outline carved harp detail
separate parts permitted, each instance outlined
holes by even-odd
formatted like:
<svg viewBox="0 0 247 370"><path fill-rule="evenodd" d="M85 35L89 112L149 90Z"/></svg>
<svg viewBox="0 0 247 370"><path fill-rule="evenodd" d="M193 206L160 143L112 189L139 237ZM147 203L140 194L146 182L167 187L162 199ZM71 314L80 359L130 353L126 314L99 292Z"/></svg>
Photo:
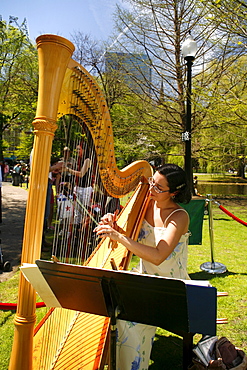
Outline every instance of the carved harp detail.
<svg viewBox="0 0 247 370"><path fill-rule="evenodd" d="M37 44L39 59L39 90L37 112L33 123L35 136L32 159L32 165L23 239L22 263L34 263L41 255L41 250L48 177L53 139L56 131L62 130L63 120L70 123L66 127L65 146L68 142L68 135L86 138L88 147L93 147L97 158L91 161L91 175L95 182L89 186L94 187L94 201L120 198L129 193L133 193L118 217L118 224L131 238L137 238L148 200L147 196L148 186L146 179L152 175L152 167L145 161L137 161L122 170L117 169L114 151L113 136L110 117L104 97L97 83L84 68L70 58L75 48L70 41L56 35L43 35L37 38ZM20 273L18 305L15 321L15 332L9 370L52 369L102 369L107 361L107 353L109 318L60 308L51 308L35 328L36 316L35 310L36 302L36 292ZM90 255L81 254L79 263L97 267L111 269L110 261L113 257L118 269L126 269L131 257L125 248L119 244L117 248L112 248L108 238L94 246L87 240L86 244L90 244ZM73 248L71 236L66 238L66 254L62 256L61 241L57 235L58 245L56 252L60 253L59 260L74 263L75 256L70 252ZM80 134L72 125L75 120L83 130ZM76 226L66 219L66 221L70 228L70 235ZM100 179L102 186L96 186L96 177ZM76 202L71 194L71 204ZM85 227L86 233L88 238L88 228ZM78 200L74 209L78 208Z"/></svg>

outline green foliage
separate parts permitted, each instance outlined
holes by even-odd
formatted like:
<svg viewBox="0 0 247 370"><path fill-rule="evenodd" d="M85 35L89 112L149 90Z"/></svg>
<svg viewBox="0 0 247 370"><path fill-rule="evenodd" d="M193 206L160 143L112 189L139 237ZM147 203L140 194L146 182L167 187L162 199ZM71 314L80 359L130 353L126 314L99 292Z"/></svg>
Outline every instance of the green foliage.
<svg viewBox="0 0 247 370"><path fill-rule="evenodd" d="M19 133L30 130L32 121L33 120L36 108L37 94L38 74L37 53L36 49L27 36L25 20L22 25L14 27L12 23L8 24L4 21L0 21L0 36L1 40L0 51L0 110L1 114L0 125L0 158L2 155L2 135L4 134L5 141L8 142L8 156L15 154L15 150L19 144Z"/></svg>
<svg viewBox="0 0 247 370"><path fill-rule="evenodd" d="M20 137L20 144L15 152L15 153L17 157L18 158L23 160L27 162L25 163L29 163L30 154L33 146L33 143L34 137L32 133L30 134L24 133L26 132L21 132Z"/></svg>
<svg viewBox="0 0 247 370"><path fill-rule="evenodd" d="M201 73L195 79L195 93L198 97L195 108L196 114L195 126L193 140L194 155L197 159L201 169L209 172L220 171L225 171L231 167L237 169L240 164L240 157L246 154L245 143L247 131L246 110L246 79L247 75L246 64L246 57L244 56L230 62L230 57L228 69L221 74L221 79L212 83L208 85L207 90L200 89L200 85ZM197 117L204 114L205 118L202 125L197 124ZM218 73L209 68L207 74L213 74Z"/></svg>
<svg viewBox="0 0 247 370"><path fill-rule="evenodd" d="M233 53L235 53L239 50L242 50L243 54L245 54L246 42L246 34L247 26L246 13L247 5L245 1L239 0L221 0L213 1L201 0L201 2L208 12L208 18L216 24L218 25L219 30L227 30L228 34L230 34L232 38L232 43Z"/></svg>
<svg viewBox="0 0 247 370"><path fill-rule="evenodd" d="M176 152L176 157L179 150L181 156L180 161L182 161L183 152L180 147L181 143L177 139L175 134L173 137L169 131L169 126L166 122L165 118L161 113L159 107L153 105L153 102L150 98L140 97L133 93L129 92L124 98L112 106L111 115L113 126L116 154L119 165L122 166L130 163L135 160L144 159L156 164L157 165L167 160L167 156Z"/></svg>
<svg viewBox="0 0 247 370"><path fill-rule="evenodd" d="M132 69L122 63L119 73L114 68L115 80L123 80L124 73L131 77L140 89L137 91L129 85L129 94L118 89L119 94L113 94L112 83L105 90L111 98L110 108L116 140L116 146L120 151L121 163L142 156L151 160L154 156L161 157L164 161L175 159L183 164L184 148L181 136L186 127L186 65L181 54L182 43L188 33L197 35L198 51L193 65L192 82L192 162L195 169L217 171L238 166L238 155L245 155L245 145L244 140L246 136L245 113L245 89L246 74L244 61L240 62L243 48L233 49L236 44L235 36L222 25L222 17L218 14L206 12L208 8L213 9L216 3L185 1L181 7L177 3L131 0L131 11L118 7L116 15L116 28L121 32L124 28L126 32L114 43L114 55L115 50L137 56L137 60L146 56L152 72L152 81L145 75L135 76ZM228 16L235 20L238 8L235 1L231 1L231 10L235 10L235 14ZM217 6L227 6L225 1L219 1ZM130 157L127 153L127 149L132 152ZM126 151L124 145L126 139Z"/></svg>

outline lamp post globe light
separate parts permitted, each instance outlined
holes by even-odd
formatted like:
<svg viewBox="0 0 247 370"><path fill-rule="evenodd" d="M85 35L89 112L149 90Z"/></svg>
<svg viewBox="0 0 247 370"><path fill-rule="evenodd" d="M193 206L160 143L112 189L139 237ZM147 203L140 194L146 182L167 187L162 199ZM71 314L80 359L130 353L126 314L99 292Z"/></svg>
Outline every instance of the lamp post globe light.
<svg viewBox="0 0 247 370"><path fill-rule="evenodd" d="M193 174L192 170L191 147L191 92L192 70L192 66L195 59L195 55L197 51L197 43L193 39L191 35L189 35L182 45L182 53L187 65L187 87L186 110L186 123L185 132L182 133L182 139L185 143L185 171L187 175L188 181L189 186L193 194L194 193L193 188Z"/></svg>

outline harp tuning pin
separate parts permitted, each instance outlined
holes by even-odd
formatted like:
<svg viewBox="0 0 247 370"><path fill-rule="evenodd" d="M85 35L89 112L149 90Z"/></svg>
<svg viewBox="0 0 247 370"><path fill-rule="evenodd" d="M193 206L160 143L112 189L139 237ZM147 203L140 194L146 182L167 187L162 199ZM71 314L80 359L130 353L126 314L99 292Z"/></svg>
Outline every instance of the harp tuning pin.
<svg viewBox="0 0 247 370"><path fill-rule="evenodd" d="M57 257L53 255L52 255L51 259L54 263L58 263L59 261Z"/></svg>

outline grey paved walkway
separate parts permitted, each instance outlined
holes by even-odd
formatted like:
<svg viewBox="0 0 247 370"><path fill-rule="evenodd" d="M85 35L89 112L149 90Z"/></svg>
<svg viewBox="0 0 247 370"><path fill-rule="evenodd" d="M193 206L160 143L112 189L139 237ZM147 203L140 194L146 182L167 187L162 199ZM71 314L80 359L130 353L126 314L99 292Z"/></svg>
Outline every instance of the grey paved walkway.
<svg viewBox="0 0 247 370"><path fill-rule="evenodd" d="M3 256L4 261L9 261L12 265L14 272L20 264L20 257L22 246L22 242L24 223L26 207L26 203L28 194L28 190L25 190L26 185L23 183L23 188L15 186L12 186L11 182L3 182L1 190L2 206L2 223L0 223L1 238L1 245L0 245ZM0 281L6 280L10 274L0 271Z"/></svg>

